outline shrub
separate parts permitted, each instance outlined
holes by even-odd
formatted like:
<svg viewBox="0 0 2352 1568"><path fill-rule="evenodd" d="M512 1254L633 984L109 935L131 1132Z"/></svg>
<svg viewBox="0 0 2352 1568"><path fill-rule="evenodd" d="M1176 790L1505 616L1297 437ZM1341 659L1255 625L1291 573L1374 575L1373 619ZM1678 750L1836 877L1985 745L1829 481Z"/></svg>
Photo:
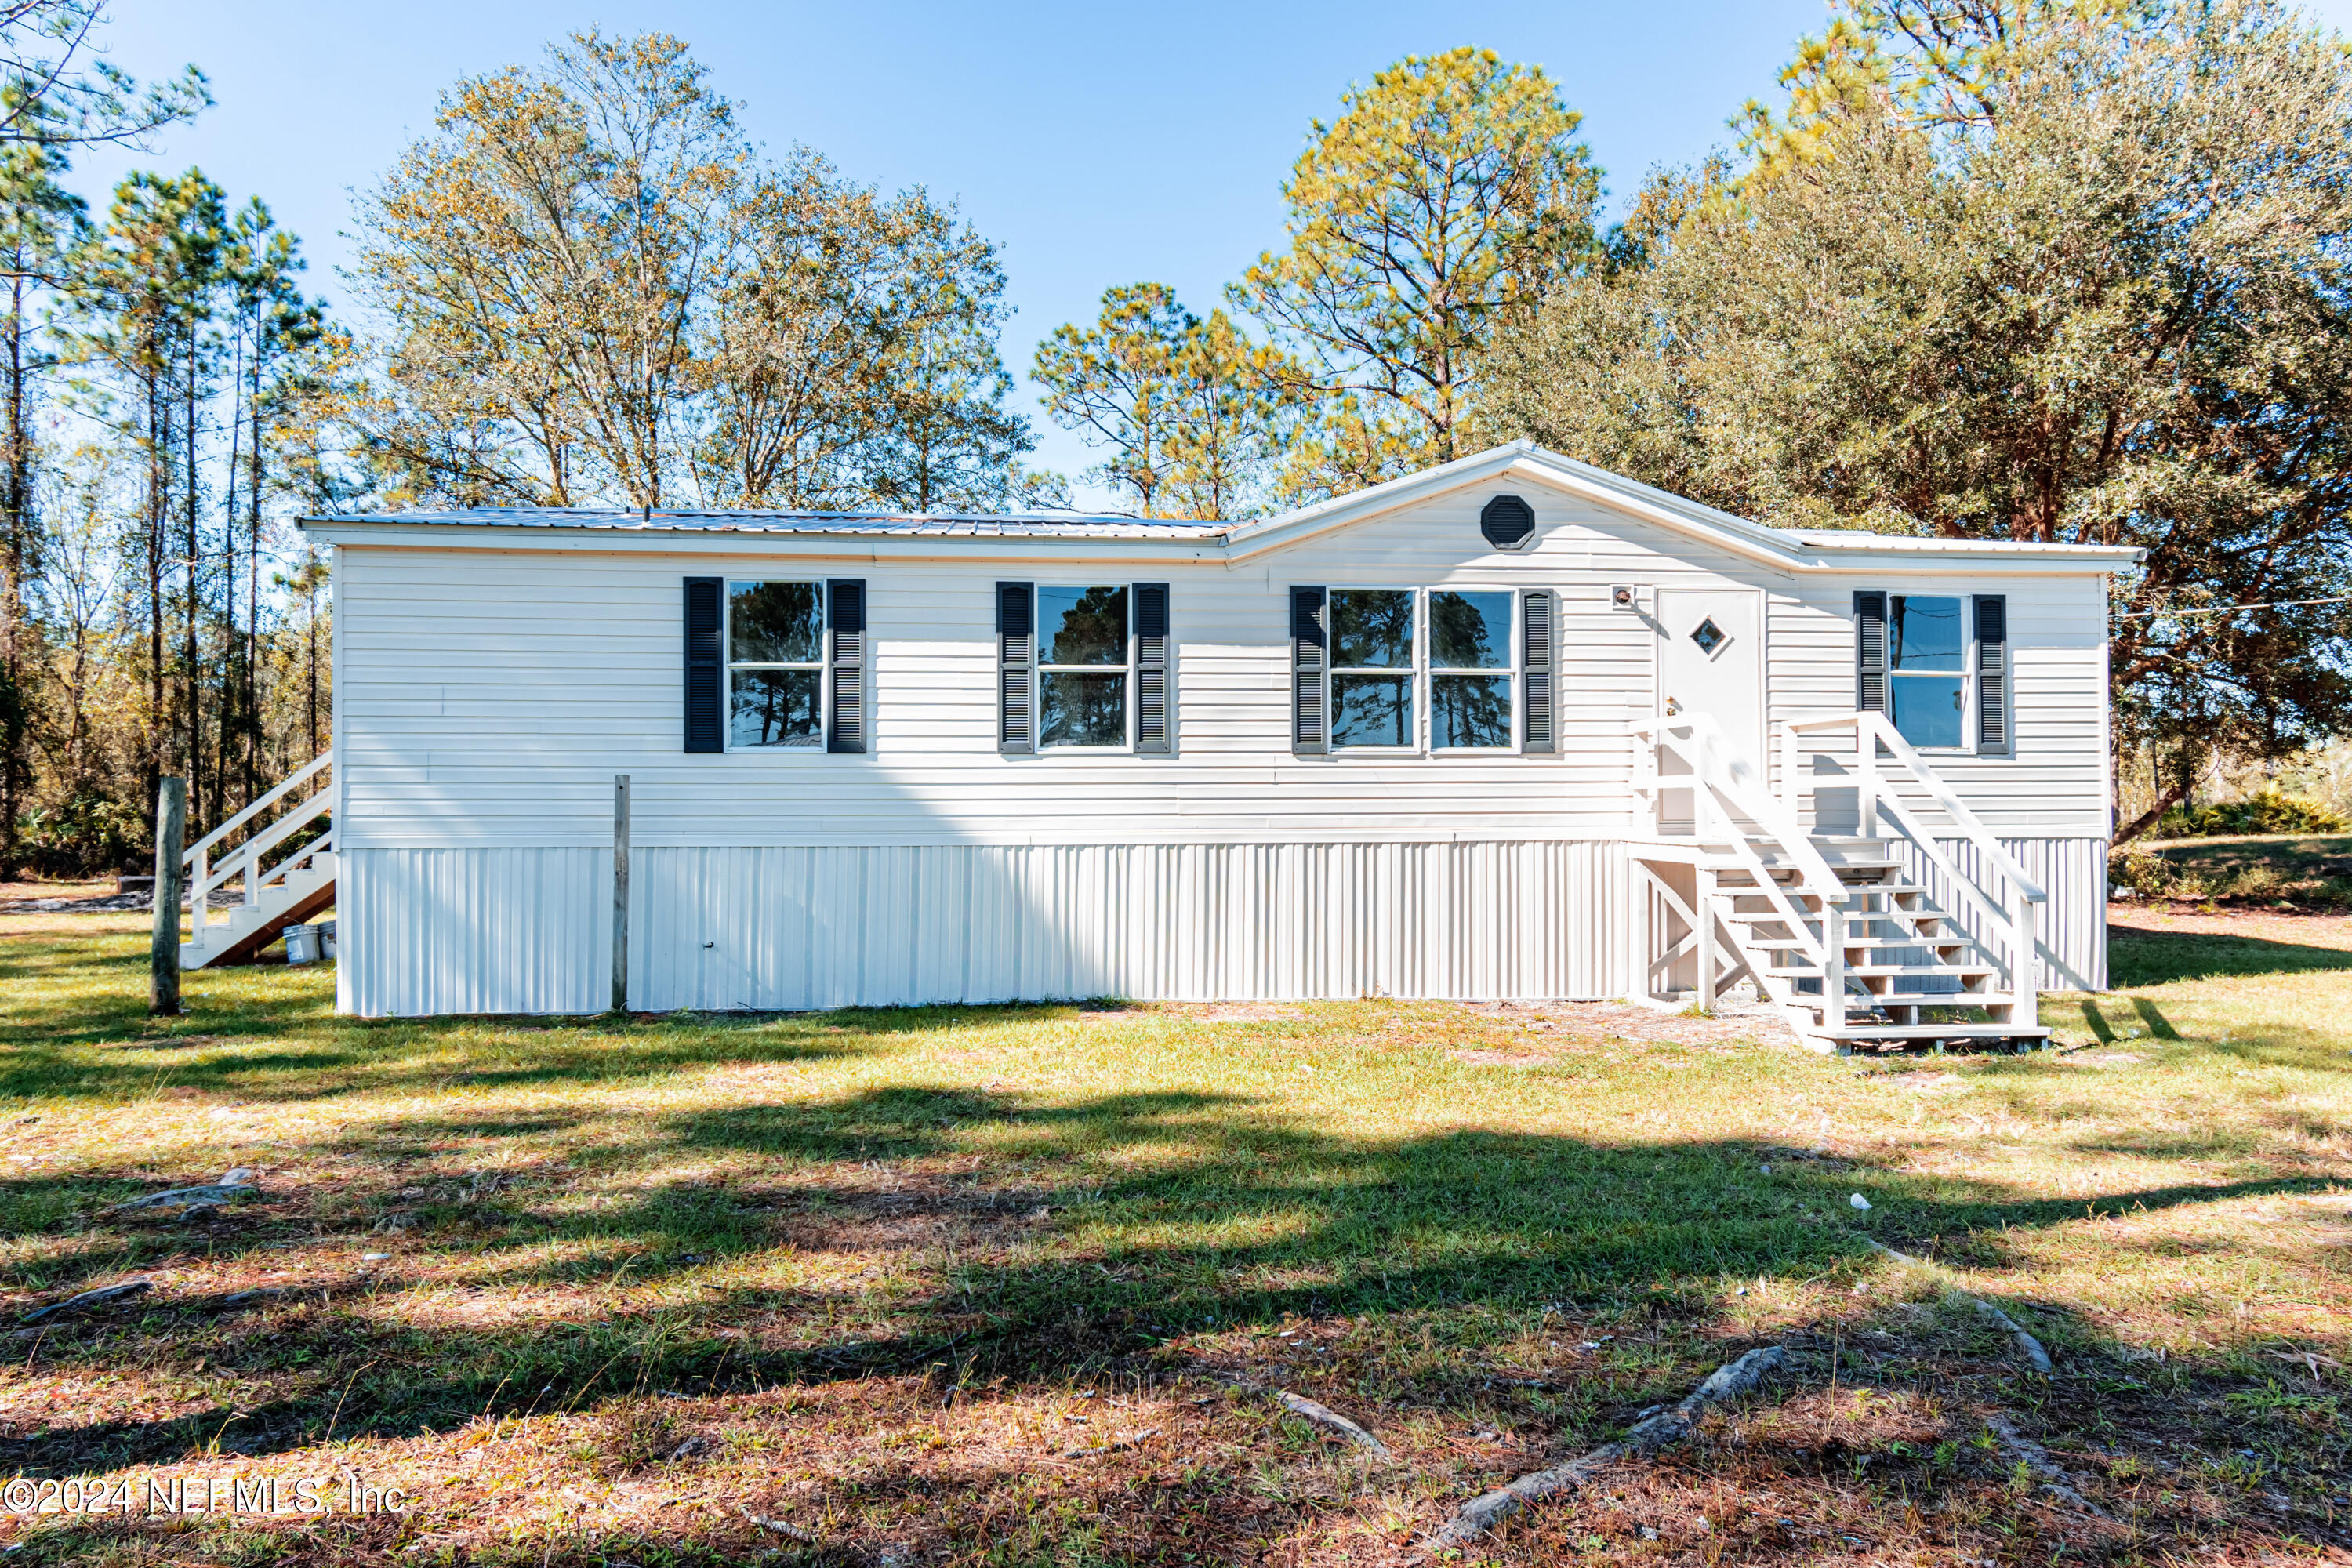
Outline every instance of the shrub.
<svg viewBox="0 0 2352 1568"><path fill-rule="evenodd" d="M2157 837L2187 837L2266 834L2326 834L2352 832L2352 820L2314 803L2284 795L2274 789L2266 789L2242 799L2185 811L2178 807L2167 813L2156 826Z"/></svg>

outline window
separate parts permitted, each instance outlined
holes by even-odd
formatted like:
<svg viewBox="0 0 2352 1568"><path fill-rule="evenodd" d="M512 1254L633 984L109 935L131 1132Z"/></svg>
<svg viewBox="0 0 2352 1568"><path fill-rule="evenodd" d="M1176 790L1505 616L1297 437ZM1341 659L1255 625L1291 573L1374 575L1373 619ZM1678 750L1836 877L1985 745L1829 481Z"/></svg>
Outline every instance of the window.
<svg viewBox="0 0 2352 1568"><path fill-rule="evenodd" d="M1415 637L1414 595L1411 591L1334 589L1330 594L1331 685L1331 743L1334 748L1407 748L1418 743L1414 695Z"/></svg>
<svg viewBox="0 0 2352 1568"><path fill-rule="evenodd" d="M1885 715L1904 741L1920 749L2012 756L2011 660L2005 595L1905 595L1873 589L1854 593L1857 709Z"/></svg>
<svg viewBox="0 0 2352 1568"><path fill-rule="evenodd" d="M1036 590L1040 738L1045 747L1121 747L1128 743L1129 592L1127 586L1069 587L1041 585Z"/></svg>
<svg viewBox="0 0 2352 1568"><path fill-rule="evenodd" d="M1433 591L1430 592L1431 746L1434 749L1506 749L1513 743L1512 595L1504 591Z"/></svg>
<svg viewBox="0 0 2352 1568"><path fill-rule="evenodd" d="M730 749L782 748L815 750L824 748L823 584L814 582L730 581L728 584L727 627Z"/></svg>
<svg viewBox="0 0 2352 1568"><path fill-rule="evenodd" d="M1514 592L1508 590L1310 588L1293 590L1293 748L1310 753L1331 750L1416 751L1508 750L1519 742L1522 668ZM1524 595L1544 633L1534 695L1542 699L1544 724L1533 739L1534 750L1550 749L1549 654L1552 594L1534 589Z"/></svg>
<svg viewBox="0 0 2352 1568"><path fill-rule="evenodd" d="M1959 750L1965 743L1967 651L1960 597L1895 595L1889 600L1887 715L1906 740L1923 749Z"/></svg>

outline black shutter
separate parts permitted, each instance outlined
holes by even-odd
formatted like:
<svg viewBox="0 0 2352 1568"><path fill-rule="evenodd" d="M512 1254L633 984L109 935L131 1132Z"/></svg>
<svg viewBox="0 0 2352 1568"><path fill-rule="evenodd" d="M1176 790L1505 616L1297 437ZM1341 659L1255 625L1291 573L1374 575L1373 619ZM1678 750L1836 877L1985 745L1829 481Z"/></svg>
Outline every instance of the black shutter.
<svg viewBox="0 0 2352 1568"><path fill-rule="evenodd" d="M835 753L863 753L868 747L866 693L866 589L864 580L833 580L828 583L827 637L830 688L826 750Z"/></svg>
<svg viewBox="0 0 2352 1568"><path fill-rule="evenodd" d="M1319 587L1292 587L1290 594L1293 658L1293 750L1299 754L1321 754L1328 752L1328 722L1327 691L1326 589Z"/></svg>
<svg viewBox="0 0 2352 1568"><path fill-rule="evenodd" d="M997 587L997 629L1000 644L1000 752L1026 755L1036 751L1032 675L1034 658L1034 588L1030 583L998 583Z"/></svg>
<svg viewBox="0 0 2352 1568"><path fill-rule="evenodd" d="M1857 676L1856 706L1859 710L1886 714L1889 710L1886 685L1889 661L1887 642L1888 596L1885 592L1857 592L1853 596L1856 638Z"/></svg>
<svg viewBox="0 0 2352 1568"><path fill-rule="evenodd" d="M1978 752L1990 754L2006 754L2011 751L2010 657L2005 595L1981 595L1973 597L1974 630L1977 646Z"/></svg>
<svg viewBox="0 0 2352 1568"><path fill-rule="evenodd" d="M1136 584L1133 588L1136 621L1135 652L1137 688L1136 751L1140 753L1167 754L1172 751L1169 690L1169 585L1162 584Z"/></svg>
<svg viewBox="0 0 2352 1568"><path fill-rule="evenodd" d="M719 752L724 751L723 579L716 577L688 577L684 580L685 685L684 700L684 751L688 753Z"/></svg>
<svg viewBox="0 0 2352 1568"><path fill-rule="evenodd" d="M1556 596L1550 591L1528 591L1522 594L1525 707L1522 732L1523 751L1528 753L1552 753L1558 750L1556 736L1555 631Z"/></svg>

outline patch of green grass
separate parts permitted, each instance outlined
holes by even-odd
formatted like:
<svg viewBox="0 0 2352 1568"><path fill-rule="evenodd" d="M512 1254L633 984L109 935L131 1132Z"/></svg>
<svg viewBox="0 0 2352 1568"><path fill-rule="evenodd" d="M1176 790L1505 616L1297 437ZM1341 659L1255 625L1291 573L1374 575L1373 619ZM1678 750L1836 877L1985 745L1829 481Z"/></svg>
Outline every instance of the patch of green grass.
<svg viewBox="0 0 2352 1568"><path fill-rule="evenodd" d="M1744 1345L1779 1339L1812 1359L1777 1428L1810 1455L1810 1399L1847 1433L1821 1485L1986 1489L1950 1520L2039 1531L1968 1411L2029 1405L2069 1441L2242 1448L2247 1422L2292 1423L2315 1476L2345 1458L2334 1390L2352 1297L2343 1275L2352 952L2311 942L2144 934L2116 942L2117 994L2045 1002L2063 1048L2021 1058L1827 1058L1734 1020L1366 1002L1241 1009L1053 1005L630 1019L340 1019L327 969L211 970L188 976L186 1017L147 1020L136 922L61 917L16 921L0 942L0 1289L20 1311L138 1272L154 1288L108 1317L62 1321L0 1385L0 1461L35 1475L343 1464L417 1477L430 1521L301 1525L300 1552L331 1558L455 1542L475 1561L650 1561L641 1542L799 1550L745 1508L867 1558L912 1540L961 1560L1183 1561L1412 1535L1450 1498L1611 1436ZM1250 1389L1295 1386L1375 1424L1408 1458L1385 1479ZM206 1220L109 1215L108 1205L242 1164L260 1169L258 1198ZM2001 1336L1943 1295L1953 1285L2002 1301L2061 1357L2059 1383L2023 1391ZM130 1522L34 1544L147 1562L166 1538ZM1937 1254L1949 1272L1932 1285L1891 1271L1869 1241ZM1722 1458L1709 1485L1771 1490L1759 1447ZM1994 1554L1950 1521L1918 1525L1920 1550ZM1878 1471L1853 1461L1863 1430L1881 1430ZM209 1561L257 1547L231 1531Z"/></svg>

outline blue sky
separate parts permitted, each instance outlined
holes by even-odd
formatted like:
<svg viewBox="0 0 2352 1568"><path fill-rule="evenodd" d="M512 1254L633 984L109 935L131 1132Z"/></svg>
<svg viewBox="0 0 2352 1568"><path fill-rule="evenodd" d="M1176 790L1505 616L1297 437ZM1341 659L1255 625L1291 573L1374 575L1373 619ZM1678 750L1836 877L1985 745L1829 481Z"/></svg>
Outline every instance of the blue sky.
<svg viewBox="0 0 2352 1568"><path fill-rule="evenodd" d="M125 168L202 166L238 201L258 194L306 243L314 290L340 302L352 187L362 187L429 123L437 92L456 79L535 57L547 39L592 24L613 33L663 29L686 38L771 150L805 142L861 180L950 196L1003 250L1015 314L1003 339L1007 364L1024 373L1036 342L1063 321L1091 319L1105 286L1157 279L1202 311L1259 251L1282 242L1279 184L1313 118L1332 116L1343 89L1400 57L1475 43L1543 67L1560 83L1619 203L1653 164L1689 163L1728 137L1724 121L1749 96L1768 97L1795 39L1825 21L1823 0L1466 0L1446 6L1372 1L1173 5L728 3L724 0L586 4L525 0L115 0L108 43L115 63L145 78L193 60L211 76L218 106L148 153L88 153L73 182L96 205ZM1045 437L1036 460L1074 476L1090 461L1086 447L1045 421L1024 377L1015 396ZM2325 0L2307 8L2334 26L2352 26L2352 0Z"/></svg>

